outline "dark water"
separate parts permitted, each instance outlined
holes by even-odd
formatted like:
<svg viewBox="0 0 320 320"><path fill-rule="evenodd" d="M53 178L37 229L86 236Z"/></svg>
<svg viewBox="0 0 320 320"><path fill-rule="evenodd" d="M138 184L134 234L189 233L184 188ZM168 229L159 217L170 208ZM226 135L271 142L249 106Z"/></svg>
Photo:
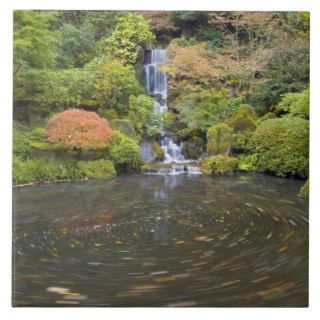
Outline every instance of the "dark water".
<svg viewBox="0 0 320 320"><path fill-rule="evenodd" d="M47 184L13 188L13 245L14 249L13 292L13 306L210 306L214 307L263 306L308 306L308 203L296 195L302 182L259 175L241 175L212 178L205 176L155 176L142 175L96 181Z"/></svg>

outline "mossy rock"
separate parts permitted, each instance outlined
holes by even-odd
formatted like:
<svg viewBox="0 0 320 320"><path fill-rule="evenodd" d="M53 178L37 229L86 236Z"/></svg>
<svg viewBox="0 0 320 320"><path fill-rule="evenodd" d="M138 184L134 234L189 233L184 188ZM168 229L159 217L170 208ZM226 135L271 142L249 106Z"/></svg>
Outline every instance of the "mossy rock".
<svg viewBox="0 0 320 320"><path fill-rule="evenodd" d="M305 178L309 176L309 122L301 118L287 117L282 118L270 119L261 123L254 134L254 140L256 152L259 154L258 163L258 170L262 172L269 172L283 177L288 176L295 176Z"/></svg>
<svg viewBox="0 0 320 320"><path fill-rule="evenodd" d="M258 154L253 154L249 155L242 155L238 157L237 156L238 162L239 171L252 172L257 170Z"/></svg>
<svg viewBox="0 0 320 320"><path fill-rule="evenodd" d="M205 159L201 161L200 166L201 172L205 173L206 174L220 174L233 173L237 171L238 169L238 160L235 158L223 155L216 155L218 156L213 156L206 158Z"/></svg>
<svg viewBox="0 0 320 320"><path fill-rule="evenodd" d="M101 160L91 161L79 161L77 165L80 170L81 173L86 177L90 179L104 178L116 175L116 171L114 167L114 166L110 160L106 160L100 159Z"/></svg>
<svg viewBox="0 0 320 320"><path fill-rule="evenodd" d="M110 122L113 129L115 129L128 136L132 138L135 138L136 136L135 130L132 121L127 119L116 119Z"/></svg>
<svg viewBox="0 0 320 320"><path fill-rule="evenodd" d="M228 125L224 123L220 123L208 129L208 133L207 152L210 155L219 155L217 154L229 155L232 145L232 130Z"/></svg>
<svg viewBox="0 0 320 320"><path fill-rule="evenodd" d="M205 149L205 144L202 138L197 136L194 136L189 139L184 141L182 146L183 150L183 155L184 153L185 158L190 159L198 159L204 151Z"/></svg>
<svg viewBox="0 0 320 320"><path fill-rule="evenodd" d="M252 107L249 105L245 104L241 106L240 106L230 119L229 123L230 127L234 129L236 131L242 131L249 130L253 131L256 129L257 125L255 120L256 116L254 111Z"/></svg>
<svg viewBox="0 0 320 320"><path fill-rule="evenodd" d="M299 194L299 195L305 198L309 198L309 178L301 188Z"/></svg>
<svg viewBox="0 0 320 320"><path fill-rule="evenodd" d="M159 161L163 161L165 159L165 155L164 151L161 147L159 143L155 142L154 142L152 146L152 147L154 154L155 158L154 156L154 161L159 162Z"/></svg>
<svg viewBox="0 0 320 320"><path fill-rule="evenodd" d="M257 119L257 124L259 124L264 121L271 119L277 118L276 114L272 112L269 112L267 113L261 117Z"/></svg>

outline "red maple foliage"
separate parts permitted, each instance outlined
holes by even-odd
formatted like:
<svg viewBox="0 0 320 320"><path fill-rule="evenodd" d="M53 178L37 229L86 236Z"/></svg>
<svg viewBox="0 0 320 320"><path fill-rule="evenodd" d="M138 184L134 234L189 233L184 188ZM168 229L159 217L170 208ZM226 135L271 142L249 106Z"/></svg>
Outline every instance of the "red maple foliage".
<svg viewBox="0 0 320 320"><path fill-rule="evenodd" d="M107 120L99 117L95 112L91 112L78 109L71 109L55 115L51 118L46 126L47 138L49 142L61 144L65 146L76 147L99 147L97 148L105 147L111 140L113 136L113 132Z"/></svg>

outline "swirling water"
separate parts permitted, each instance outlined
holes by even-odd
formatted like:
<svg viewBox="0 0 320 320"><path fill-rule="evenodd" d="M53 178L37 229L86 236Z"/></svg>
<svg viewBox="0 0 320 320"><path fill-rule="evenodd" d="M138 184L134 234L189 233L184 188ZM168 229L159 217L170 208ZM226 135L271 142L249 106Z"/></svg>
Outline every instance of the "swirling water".
<svg viewBox="0 0 320 320"><path fill-rule="evenodd" d="M157 176L149 175L127 176L104 180L45 184L13 188L13 306L201 306L218 307L259 306L308 306L308 202L296 195L302 182L260 175L236 175L211 178L204 175Z"/></svg>

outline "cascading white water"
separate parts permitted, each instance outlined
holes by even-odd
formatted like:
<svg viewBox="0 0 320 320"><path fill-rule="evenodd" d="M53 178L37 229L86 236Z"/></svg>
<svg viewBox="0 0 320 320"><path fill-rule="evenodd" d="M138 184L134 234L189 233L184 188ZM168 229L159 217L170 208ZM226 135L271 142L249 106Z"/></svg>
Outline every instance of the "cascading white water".
<svg viewBox="0 0 320 320"><path fill-rule="evenodd" d="M159 69L159 65L166 63L166 50L162 49L153 49L151 52L150 63L144 66L146 82L146 88L148 92L160 96L162 100L168 99L167 98L168 93L167 88L167 74Z"/></svg>
<svg viewBox="0 0 320 320"><path fill-rule="evenodd" d="M144 67L146 87L147 91L158 97L158 101L154 105L154 111L161 114L167 112L168 109L167 104L168 91L167 74L159 69L160 65L165 64L167 59L166 50L162 49L152 49L149 61ZM189 162L191 161L185 159L182 152L182 144L177 144L169 135L162 131L162 135L160 138L160 143L165 155L164 164L175 163L179 164ZM199 174L200 172L199 168L193 166L175 165L170 168L168 167L159 169L157 173L160 174L175 174L186 173Z"/></svg>

